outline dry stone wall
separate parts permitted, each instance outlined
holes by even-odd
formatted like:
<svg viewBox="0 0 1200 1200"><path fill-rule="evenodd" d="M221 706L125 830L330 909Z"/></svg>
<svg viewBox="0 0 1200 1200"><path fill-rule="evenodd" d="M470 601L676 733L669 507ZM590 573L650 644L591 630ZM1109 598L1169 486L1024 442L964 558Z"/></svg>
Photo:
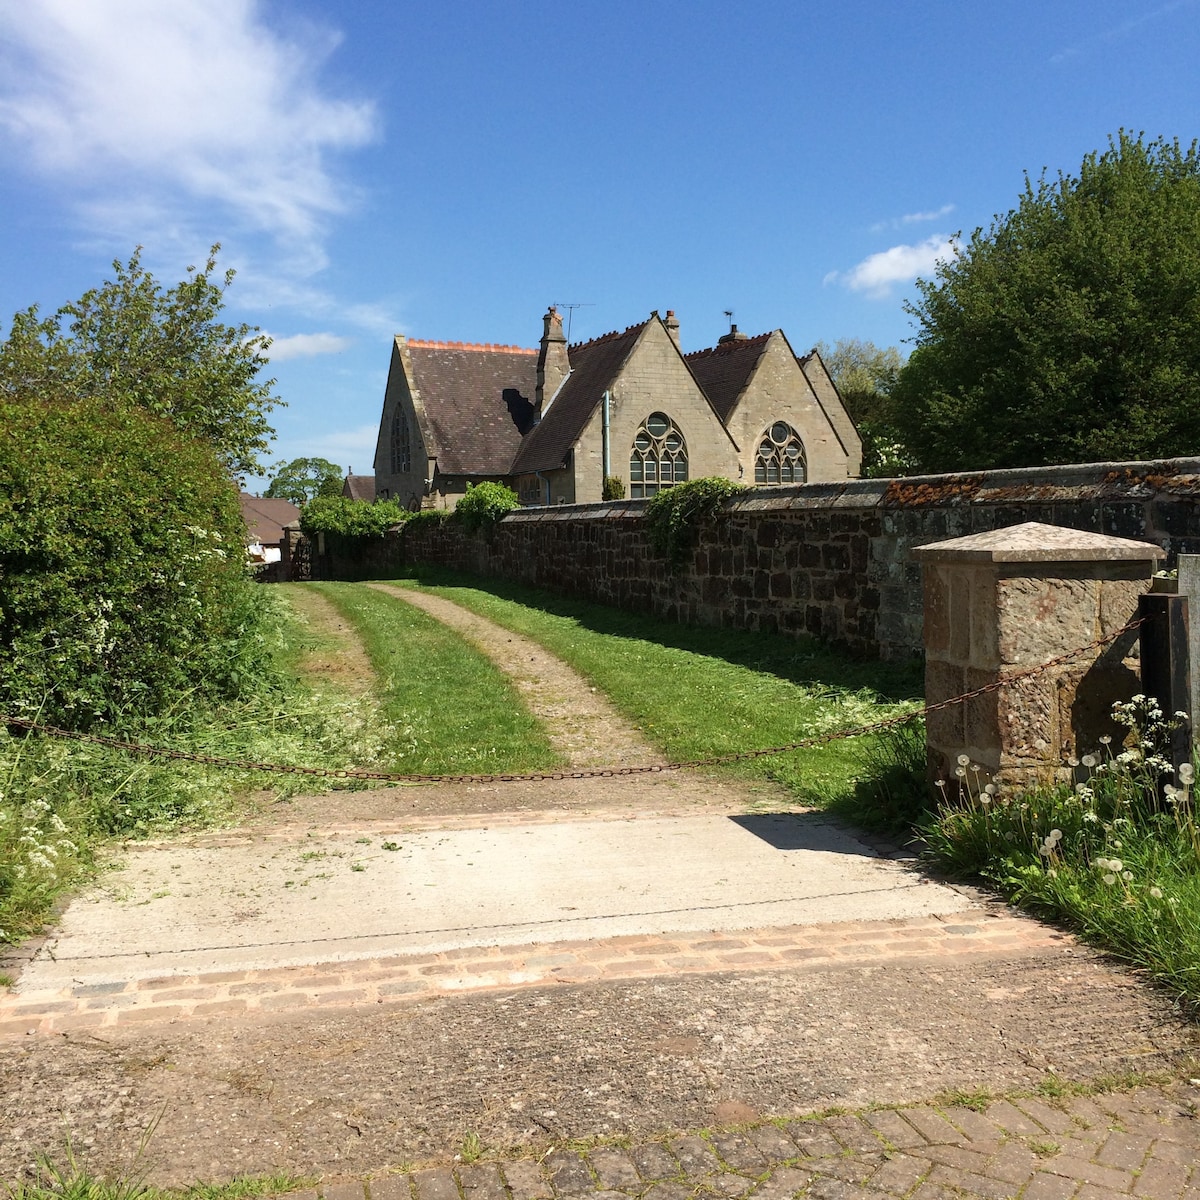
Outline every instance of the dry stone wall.
<svg viewBox="0 0 1200 1200"><path fill-rule="evenodd" d="M644 501L523 509L509 515L488 534L466 534L455 524L416 523L374 554L369 573L381 574L411 566L437 566L511 580L687 623L818 635L869 655L893 658L921 653L923 628L921 570L910 554L915 546L1032 521L1155 542L1171 554L1200 552L1200 458L1146 463L1104 464L887 480L859 480L754 491L733 500L713 523L700 530L696 548L676 572L650 547L643 524ZM342 560L336 562L336 577L364 577L368 566ZM313 555L313 577L323 577L335 563L324 565Z"/></svg>

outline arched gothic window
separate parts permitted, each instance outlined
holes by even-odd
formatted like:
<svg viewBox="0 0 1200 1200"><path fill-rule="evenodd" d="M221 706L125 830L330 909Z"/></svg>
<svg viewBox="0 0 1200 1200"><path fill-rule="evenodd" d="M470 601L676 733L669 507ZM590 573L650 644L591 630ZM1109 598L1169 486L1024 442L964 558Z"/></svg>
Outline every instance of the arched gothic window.
<svg viewBox="0 0 1200 1200"><path fill-rule="evenodd" d="M681 433L669 417L662 412L655 412L648 417L636 435L631 452L629 472L630 492L631 498L651 497L663 489L688 479L688 465L686 444Z"/></svg>
<svg viewBox="0 0 1200 1200"><path fill-rule="evenodd" d="M397 410L393 416L390 434L391 470L393 474L409 473L411 469L411 447L409 425L407 418L402 411Z"/></svg>
<svg viewBox="0 0 1200 1200"><path fill-rule="evenodd" d="M804 483L807 477L806 458L803 443L797 431L785 422L780 421L774 423L762 436L755 455L754 476L755 484L789 484Z"/></svg>

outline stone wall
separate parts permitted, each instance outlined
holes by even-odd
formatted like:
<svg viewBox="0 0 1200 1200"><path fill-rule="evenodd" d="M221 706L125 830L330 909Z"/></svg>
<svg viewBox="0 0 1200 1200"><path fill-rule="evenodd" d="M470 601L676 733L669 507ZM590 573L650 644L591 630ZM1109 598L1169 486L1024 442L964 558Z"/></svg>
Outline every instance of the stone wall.
<svg viewBox="0 0 1200 1200"><path fill-rule="evenodd" d="M455 524L424 523L404 531L369 564L337 564L336 577L357 577L425 564L507 579L694 624L814 634L889 659L920 653L922 644L922 575L910 552L914 546L1032 521L1154 542L1171 552L1200 552L1200 458L1148 463L1103 464L889 480L859 480L754 491L732 501L715 522L702 530L695 550L676 573L651 549L643 527L644 501L522 509L508 516L488 535L465 535ZM330 576L314 556L314 578Z"/></svg>

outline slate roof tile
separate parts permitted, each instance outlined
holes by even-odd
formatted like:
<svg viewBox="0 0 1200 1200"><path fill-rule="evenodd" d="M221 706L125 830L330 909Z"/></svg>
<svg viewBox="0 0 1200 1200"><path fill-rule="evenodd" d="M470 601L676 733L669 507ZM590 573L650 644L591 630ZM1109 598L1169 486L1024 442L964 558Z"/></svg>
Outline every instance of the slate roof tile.
<svg viewBox="0 0 1200 1200"><path fill-rule="evenodd" d="M267 546L280 542L283 536L283 526L299 519L301 510L293 503L285 499L254 496L243 492L238 495L243 519L247 528L247 541L259 541Z"/></svg>
<svg viewBox="0 0 1200 1200"><path fill-rule="evenodd" d="M503 345L408 340L415 385L438 445L438 470L444 475L506 476L523 434L531 428L536 384L536 350Z"/></svg>
<svg viewBox="0 0 1200 1200"><path fill-rule="evenodd" d="M698 383L709 399L722 422L727 422L730 415L767 346L771 333L765 333L752 337L721 343L714 347L685 355L685 359Z"/></svg>
<svg viewBox="0 0 1200 1200"><path fill-rule="evenodd" d="M355 500L370 502L375 502L375 475L351 475L346 476L343 486L343 496Z"/></svg>
<svg viewBox="0 0 1200 1200"><path fill-rule="evenodd" d="M603 392L611 387L648 322L641 322L621 332L614 331L592 340L569 347L571 372L541 421L525 439L513 460L511 470L514 475L556 469L560 466L602 398Z"/></svg>

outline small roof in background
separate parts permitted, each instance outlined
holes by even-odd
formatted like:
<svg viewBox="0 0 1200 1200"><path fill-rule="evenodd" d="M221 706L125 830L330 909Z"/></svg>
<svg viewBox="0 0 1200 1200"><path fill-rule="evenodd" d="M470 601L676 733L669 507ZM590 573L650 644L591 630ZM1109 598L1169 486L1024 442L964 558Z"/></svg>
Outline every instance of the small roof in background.
<svg viewBox="0 0 1200 1200"><path fill-rule="evenodd" d="M239 498L243 519L246 525L248 542L260 542L265 545L277 544L282 540L284 526L299 519L301 509L286 499L257 497L246 493L240 493Z"/></svg>
<svg viewBox="0 0 1200 1200"><path fill-rule="evenodd" d="M506 346L408 340L407 347L421 404L434 433L440 451L438 469L444 475L507 475L523 435L533 423L536 385L537 350Z"/></svg>
<svg viewBox="0 0 1200 1200"><path fill-rule="evenodd" d="M343 497L358 501L375 502L375 475L358 475L350 474L345 477L342 493Z"/></svg>

